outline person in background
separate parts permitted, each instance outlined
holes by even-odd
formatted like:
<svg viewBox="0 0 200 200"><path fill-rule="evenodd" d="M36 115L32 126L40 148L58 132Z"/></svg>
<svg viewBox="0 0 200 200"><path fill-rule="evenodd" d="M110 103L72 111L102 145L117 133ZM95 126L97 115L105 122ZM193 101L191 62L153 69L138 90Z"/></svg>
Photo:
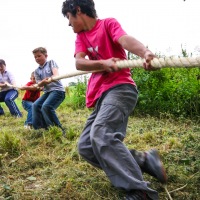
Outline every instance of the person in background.
<svg viewBox="0 0 200 200"><path fill-rule="evenodd" d="M19 88L19 89L24 90L26 90L22 99L22 104L23 108L27 111L27 116L26 120L24 124L24 127L27 129L31 129L32 127L32 105L40 96L40 92L42 88L36 87L35 85L36 83L34 75L34 72L31 73L30 81L25 85Z"/></svg>
<svg viewBox="0 0 200 200"><path fill-rule="evenodd" d="M166 183L167 180L165 171L156 149L152 149L148 151L129 150L123 142L126 135L127 124L129 116L135 107L137 101L138 93L136 85L131 76L130 69L119 69L115 63L119 60L127 60L127 56L125 50L139 56L145 60L144 65L144 70L154 70L150 62L155 56L152 52L136 39L125 32L118 21L114 18L98 19L93 0L66 0L62 5L62 13L69 21L68 25L72 27L73 31L77 34L75 44L75 61L77 70L90 71L101 70L102 72L92 73L88 82L86 97L86 107L95 107L87 121L79 140L78 147L78 151L83 158L91 164L103 170L111 182L113 186L126 190L126 200L143 200L147 199L158 200L158 192L150 188L148 182L144 181L142 172L145 172L157 178L162 183Z"/></svg>
<svg viewBox="0 0 200 200"><path fill-rule="evenodd" d="M4 60L2 59L0 59L0 90L1 88L0 95L0 102L5 102L5 103L9 110L12 116L18 117L22 117L22 113L19 111L18 107L15 102L15 100L18 96L18 92L15 88L16 85L14 76L13 75L10 71L6 70L6 64ZM0 105L0 115L4 115L4 111L2 107Z"/></svg>
<svg viewBox="0 0 200 200"><path fill-rule="evenodd" d="M58 70L58 66L54 60L47 61L48 54L47 56L47 50L43 47L38 47L32 51L36 62L40 65L39 66L34 72L35 79L38 87L43 87L43 95L34 102L32 106L32 120L33 124L32 124L34 129L38 129L42 128L47 129L51 126L57 126L61 128L63 135L65 135L65 131L60 122L55 111L63 101L65 98L65 90L60 80L52 81L51 77L59 75Z"/></svg>

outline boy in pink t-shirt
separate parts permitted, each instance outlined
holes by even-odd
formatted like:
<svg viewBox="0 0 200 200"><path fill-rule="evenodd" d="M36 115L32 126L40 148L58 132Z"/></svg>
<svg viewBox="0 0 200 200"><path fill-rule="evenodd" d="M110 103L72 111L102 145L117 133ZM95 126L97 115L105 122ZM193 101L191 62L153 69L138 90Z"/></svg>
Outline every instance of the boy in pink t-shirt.
<svg viewBox="0 0 200 200"><path fill-rule="evenodd" d="M97 18L95 7L93 0L66 0L63 4L62 11L63 15L69 20L69 24L77 35L75 43L75 52L76 66L77 70L90 71L101 70L102 72L96 73L92 73L88 83L86 98L86 103L87 107L94 107L94 110L88 119L79 141L78 148L80 155L91 164L103 170L111 182L115 187L123 189L127 192L126 199L134 199L140 200L149 199L158 200L158 192L148 187L147 183L143 179L142 172L145 172L155 177L162 183L166 183L167 180L165 171L159 157L157 150L153 149L145 152L140 152L133 149L129 150L123 143L124 138L126 134L126 130L129 116L132 112L136 104L138 94L135 83L131 77L130 69L118 69L115 61L128 59L124 50L126 50L145 59L144 66L145 70L153 70L150 61L156 56L140 42L125 32L117 20L113 18L109 18L101 20Z"/></svg>

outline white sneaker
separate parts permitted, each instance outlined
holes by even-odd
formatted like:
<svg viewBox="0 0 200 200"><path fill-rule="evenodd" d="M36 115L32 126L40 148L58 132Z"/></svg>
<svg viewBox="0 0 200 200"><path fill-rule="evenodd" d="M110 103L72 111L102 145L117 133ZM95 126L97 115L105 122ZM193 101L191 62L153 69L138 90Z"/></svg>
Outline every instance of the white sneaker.
<svg viewBox="0 0 200 200"><path fill-rule="evenodd" d="M32 126L30 125L24 125L24 128L30 130L32 129Z"/></svg>

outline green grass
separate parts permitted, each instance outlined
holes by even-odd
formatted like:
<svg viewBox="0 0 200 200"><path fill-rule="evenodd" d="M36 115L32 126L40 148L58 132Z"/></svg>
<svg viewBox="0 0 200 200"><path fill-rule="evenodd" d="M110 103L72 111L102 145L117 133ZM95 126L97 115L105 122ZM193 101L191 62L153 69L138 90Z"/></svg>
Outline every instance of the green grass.
<svg viewBox="0 0 200 200"><path fill-rule="evenodd" d="M67 131L67 138L62 137L61 131L55 127L48 131L42 130L28 130L24 129L23 124L26 117L26 112L19 106L23 113L23 118L14 118L9 115L8 110L5 116L0 116L0 199L3 200L40 200L100 200L104 199L115 200L122 199L124 195L124 191L118 190L111 185L103 171L93 167L82 159L77 152L77 143L79 136L90 113L89 109L73 110L67 107L64 102L57 111L60 119ZM138 150L147 150L151 148L157 148L159 152L167 171L168 177L168 183L167 187L170 192L185 185L184 188L170 194L174 200L198 200L200 195L199 189L200 187L200 146L199 142L200 132L200 125L188 119L180 119L175 121L171 118L154 118L150 116L143 118L132 116L129 121L125 143L130 148L134 148ZM167 194L162 185L153 178L144 173L144 179L151 182L151 187L159 192L160 199L165 200L169 199Z"/></svg>

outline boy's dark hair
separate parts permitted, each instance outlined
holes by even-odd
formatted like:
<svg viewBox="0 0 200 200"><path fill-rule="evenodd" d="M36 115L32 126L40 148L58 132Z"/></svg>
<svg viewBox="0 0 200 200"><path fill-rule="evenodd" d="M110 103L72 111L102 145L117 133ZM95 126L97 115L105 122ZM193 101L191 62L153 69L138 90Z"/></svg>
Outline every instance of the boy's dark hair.
<svg viewBox="0 0 200 200"><path fill-rule="evenodd" d="M1 65L5 65L6 67L6 64L4 60L2 59L0 59L0 63Z"/></svg>
<svg viewBox="0 0 200 200"><path fill-rule="evenodd" d="M39 47L35 49L31 52L34 54L38 52L43 53L41 54L47 55L47 51L46 48L42 47Z"/></svg>
<svg viewBox="0 0 200 200"><path fill-rule="evenodd" d="M93 0L65 0L67 1L63 2L62 9L62 13L64 16L65 17L68 12L72 14L75 17L77 13L77 8L80 7L82 13L83 13L92 18L97 18L97 14L95 9L95 5Z"/></svg>

